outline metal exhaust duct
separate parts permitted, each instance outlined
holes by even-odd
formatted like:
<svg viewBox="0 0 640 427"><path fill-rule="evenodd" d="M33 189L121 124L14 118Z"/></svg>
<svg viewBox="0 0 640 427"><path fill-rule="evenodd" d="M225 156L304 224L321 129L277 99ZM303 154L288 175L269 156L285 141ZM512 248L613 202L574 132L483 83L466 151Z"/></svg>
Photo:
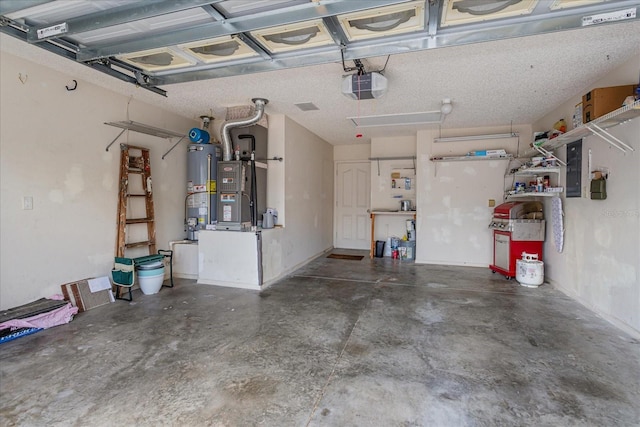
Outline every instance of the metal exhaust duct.
<svg viewBox="0 0 640 427"><path fill-rule="evenodd" d="M223 161L231 161L233 158L233 151L230 132L231 128L244 127L248 127L258 122L262 118L266 104L268 103L268 99L258 98L253 98L252 101L255 106L256 114L252 117L244 119L232 120L224 123L221 130L222 142Z"/></svg>

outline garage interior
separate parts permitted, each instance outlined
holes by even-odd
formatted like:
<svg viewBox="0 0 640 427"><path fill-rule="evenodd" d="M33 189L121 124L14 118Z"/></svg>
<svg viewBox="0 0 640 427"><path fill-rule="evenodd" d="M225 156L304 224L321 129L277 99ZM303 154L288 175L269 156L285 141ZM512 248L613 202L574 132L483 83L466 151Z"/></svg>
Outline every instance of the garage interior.
<svg viewBox="0 0 640 427"><path fill-rule="evenodd" d="M640 103L633 95L588 124L577 110L586 95L599 89L640 83L640 2L624 0L368 1L325 0L119 1L12 0L0 2L1 306L3 316L13 309L62 293L63 284L110 276L118 253L123 146L149 150L153 189L153 246L125 250L131 259L168 249L172 254L160 292L148 294L134 286L131 300L86 307L69 322L0 344L0 420L6 425L638 425L640 416L640 266ZM265 163L264 195L250 221L226 222L227 211L190 223L189 147L210 145L190 139L193 130L207 131L220 149L220 166L239 155L239 134L262 132L268 142L258 163ZM544 284L528 286L489 267L496 263L494 209L513 200L538 203L546 223L539 256L544 263ZM515 192L523 170L542 154L554 192ZM225 147L225 125L243 122L261 108L256 100L266 100L262 117L231 132L229 147ZM388 248L393 236L414 252L407 259L394 259ZM554 138L536 139L558 126L561 118L567 127ZM278 213L273 229L268 224L264 208ZM377 256L377 242L385 242L387 253ZM596 171L606 182L592 182Z"/></svg>

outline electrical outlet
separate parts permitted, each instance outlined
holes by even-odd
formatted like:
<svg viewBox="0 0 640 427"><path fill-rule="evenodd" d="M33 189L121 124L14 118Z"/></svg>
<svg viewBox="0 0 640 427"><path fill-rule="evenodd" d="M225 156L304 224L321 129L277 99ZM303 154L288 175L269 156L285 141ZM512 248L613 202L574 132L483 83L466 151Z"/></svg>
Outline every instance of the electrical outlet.
<svg viewBox="0 0 640 427"><path fill-rule="evenodd" d="M33 197L31 196L24 196L23 199L23 204L22 209L25 210L32 210L33 208Z"/></svg>
<svg viewBox="0 0 640 427"><path fill-rule="evenodd" d="M491 207L495 207L495 199L489 199L488 202L488 206Z"/></svg>

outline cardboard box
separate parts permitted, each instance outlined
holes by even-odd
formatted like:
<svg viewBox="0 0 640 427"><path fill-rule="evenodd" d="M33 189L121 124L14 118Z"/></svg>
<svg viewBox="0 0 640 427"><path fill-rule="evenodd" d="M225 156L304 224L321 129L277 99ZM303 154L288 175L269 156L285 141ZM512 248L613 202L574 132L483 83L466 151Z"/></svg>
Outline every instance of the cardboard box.
<svg viewBox="0 0 640 427"><path fill-rule="evenodd" d="M506 150L502 149L496 149L492 150L486 150L486 156L491 157L505 157L506 155Z"/></svg>
<svg viewBox="0 0 640 427"><path fill-rule="evenodd" d="M62 292L65 300L70 302L73 306L78 307L79 312L83 312L91 309L100 306L113 302L113 296L111 289L98 291L99 292L91 292L89 285L88 279L81 280L61 285Z"/></svg>
<svg viewBox="0 0 640 427"><path fill-rule="evenodd" d="M626 97L634 95L637 85L624 85L620 86L593 89L582 97L582 118L583 123L587 123L605 115L621 107Z"/></svg>

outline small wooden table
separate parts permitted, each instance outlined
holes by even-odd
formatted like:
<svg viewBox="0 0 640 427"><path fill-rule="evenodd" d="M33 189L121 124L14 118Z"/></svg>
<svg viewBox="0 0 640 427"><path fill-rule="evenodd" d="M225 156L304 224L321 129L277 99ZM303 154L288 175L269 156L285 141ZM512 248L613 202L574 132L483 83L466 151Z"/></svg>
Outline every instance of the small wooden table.
<svg viewBox="0 0 640 427"><path fill-rule="evenodd" d="M416 211L370 211L371 225L371 230L370 253L370 258L374 258L375 252L375 220L376 216L382 215L399 216L411 216L415 221L416 217Z"/></svg>

